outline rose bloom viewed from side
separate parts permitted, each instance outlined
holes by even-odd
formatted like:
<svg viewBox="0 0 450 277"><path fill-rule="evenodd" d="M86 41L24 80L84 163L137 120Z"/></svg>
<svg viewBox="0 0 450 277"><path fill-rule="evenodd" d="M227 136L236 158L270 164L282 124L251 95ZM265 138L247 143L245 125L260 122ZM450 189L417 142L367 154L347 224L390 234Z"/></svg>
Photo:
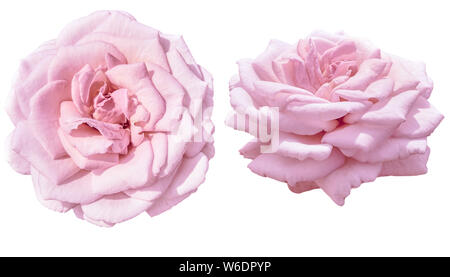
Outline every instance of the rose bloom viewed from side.
<svg viewBox="0 0 450 277"><path fill-rule="evenodd" d="M37 197L43 205L53 210L64 212L73 209L78 217L101 226L110 226L134 217L143 212L153 216L163 212L192 194L204 180L209 160L214 154L212 135L214 128L210 119L213 102L212 77L203 68L197 65L181 37L162 34L156 30L139 23L131 16L123 12L101 11L75 21L65 28L57 39L44 44L22 61L7 109L15 128L9 138L9 162L16 171L25 174L31 174Z"/></svg>
<svg viewBox="0 0 450 277"><path fill-rule="evenodd" d="M234 111L227 119L227 125L250 133L256 137L240 150L243 156L252 160L248 166L254 173L288 183L289 190L298 193L321 187L338 205L343 205L352 188L358 187L361 183L373 181L380 176L402 176L423 174L427 172L426 164L430 153L427 143L427 138L444 118L428 101L433 85L426 73L424 64L410 61L381 51L365 41L349 37L342 33L334 34L316 32L294 45L272 40L266 50L254 60L246 59L238 62L239 74L230 80L230 98ZM276 138L277 144L266 137Z"/></svg>

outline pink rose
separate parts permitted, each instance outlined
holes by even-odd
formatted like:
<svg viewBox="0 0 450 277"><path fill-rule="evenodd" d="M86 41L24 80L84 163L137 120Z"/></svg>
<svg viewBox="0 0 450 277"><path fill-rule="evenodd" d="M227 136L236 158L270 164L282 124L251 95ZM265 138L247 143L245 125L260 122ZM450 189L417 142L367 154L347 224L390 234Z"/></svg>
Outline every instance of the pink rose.
<svg viewBox="0 0 450 277"><path fill-rule="evenodd" d="M292 45L279 41L271 41L265 52L253 60L239 60L239 75L230 81L231 103L235 111L227 120L227 124L234 128L252 133L256 138L240 150L244 157L252 159L249 168L257 174L285 182L292 191L299 193L316 188L321 188L339 205L343 205L352 188L358 187L361 183L373 181L380 176L398 176L423 174L427 172L426 164L429 154L426 140L444 117L427 102L432 90L432 83L426 74L424 64L410 61L383 52L364 41L352 38L342 34L313 33L310 37Z"/></svg>
<svg viewBox="0 0 450 277"><path fill-rule="evenodd" d="M204 180L209 160L214 154L212 140L213 126L210 118L213 101L212 79L209 73L196 64L182 38L178 36L166 35L139 23L131 16L123 12L100 11L80 19L68 25L57 39L45 43L22 62L7 110L16 127L10 137L9 160L13 168L24 174L31 174L37 196L42 205L62 213L72 209L78 217L102 226L110 226L134 217L145 211L152 216L163 212L192 194Z"/></svg>

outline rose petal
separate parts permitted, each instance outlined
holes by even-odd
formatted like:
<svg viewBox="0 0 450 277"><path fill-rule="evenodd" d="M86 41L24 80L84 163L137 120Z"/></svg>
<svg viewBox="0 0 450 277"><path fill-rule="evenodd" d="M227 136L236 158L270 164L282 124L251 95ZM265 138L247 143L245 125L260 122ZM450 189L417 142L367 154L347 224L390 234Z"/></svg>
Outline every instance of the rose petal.
<svg viewBox="0 0 450 277"><path fill-rule="evenodd" d="M117 194L108 195L104 196L98 200L89 204L84 204L80 206L85 216L97 221L102 221L112 223L119 223L130 219L138 215L147 209L153 203L138 199L132 198L123 193L115 193Z"/></svg>
<svg viewBox="0 0 450 277"><path fill-rule="evenodd" d="M66 81L55 81L48 83L39 90L30 100L30 113L28 121L32 131L35 137L51 157L55 159L57 158L61 158L67 155L65 150L60 142L57 134L57 130L59 126L58 120L60 112L59 110L60 104L63 101L69 100L70 96L68 91L69 89Z"/></svg>
<svg viewBox="0 0 450 277"><path fill-rule="evenodd" d="M335 90L341 90L339 89L350 90L364 90L372 83L381 77L385 71L384 70L390 66L389 62L381 59L368 59L363 61L355 75L342 84L336 87Z"/></svg>
<svg viewBox="0 0 450 277"><path fill-rule="evenodd" d="M87 64L88 64L93 68L106 65L105 56L108 52L117 58L126 62L126 58L113 45L103 42L97 41L73 46L66 46L59 48L58 52L52 61L48 69L48 81L59 80L65 80L70 82L75 74Z"/></svg>
<svg viewBox="0 0 450 277"><path fill-rule="evenodd" d="M171 74L162 68L156 65L152 64L146 68L151 72L152 80L156 87L159 92L164 99L166 104L165 114L157 123L155 129L159 131L172 131L173 128L180 119L184 109L183 102L185 94L183 87L180 84Z"/></svg>
<svg viewBox="0 0 450 277"><path fill-rule="evenodd" d="M152 217L159 213L168 209L179 202L184 199L192 193L195 192L199 185L204 181L206 172L208 168L208 158L203 153L199 153L198 155L192 158L183 159L183 162L178 169L176 174L172 182L169 187L164 193L147 211Z"/></svg>
<svg viewBox="0 0 450 277"><path fill-rule="evenodd" d="M27 118L30 112L29 101L34 94L48 82L47 75L48 77L47 70L57 51L53 40L41 46L40 48L31 54L21 62L18 73L18 76L14 83L12 92L13 94L9 101L12 105L7 105L7 111L14 123L16 124L21 120Z"/></svg>
<svg viewBox="0 0 450 277"><path fill-rule="evenodd" d="M153 84L151 80L146 67L144 63L137 63L135 64L119 65L107 71L106 74L111 82L117 86L127 88L130 92L130 93L135 95L141 103L151 115L149 120L145 125L144 129L147 131L152 131L158 120L160 120L165 111L165 105L164 100Z"/></svg>
<svg viewBox="0 0 450 277"><path fill-rule="evenodd" d="M426 152L422 154L415 154L408 157L404 159L395 160L386 162L384 162L380 175L383 176L411 176L425 174L428 170L426 165L429 157L430 151L428 147Z"/></svg>
<svg viewBox="0 0 450 277"><path fill-rule="evenodd" d="M322 143L330 144L344 150L363 151L367 152L371 150L391 136L395 129L395 127L377 125L357 122L359 123L345 125L325 134L322 139Z"/></svg>
<svg viewBox="0 0 450 277"><path fill-rule="evenodd" d="M344 164L345 160L344 156L337 150L333 150L329 157L322 161L318 161L311 159L300 161L296 159L285 157L275 154L261 154L251 162L248 166L254 173L266 177L266 176L293 185L299 182L312 181L325 176L337 168Z"/></svg>
<svg viewBox="0 0 450 277"><path fill-rule="evenodd" d="M41 195L40 188L37 181L33 181L34 185L35 193L38 200L41 204L50 209L59 212L64 213L68 211L77 205L77 204L62 201L56 200L45 200ZM35 178L37 177L35 173L32 177Z"/></svg>
<svg viewBox="0 0 450 277"><path fill-rule="evenodd" d="M371 162L369 163L382 162L392 160L403 159L411 155L416 154L420 154L425 153L427 147L427 143L425 138L417 139L393 138L389 138L377 147L368 152L358 152L351 157L361 162Z"/></svg>
<svg viewBox="0 0 450 277"><path fill-rule="evenodd" d="M438 111L423 97L419 96L411 108L406 116L406 120L401 124L395 132L393 136L400 137L416 138L429 136L439 124L442 120L445 117Z"/></svg>
<svg viewBox="0 0 450 277"><path fill-rule="evenodd" d="M292 45L276 40L271 40L265 51L259 56L254 60L252 64L255 71L259 78L260 79L266 81L278 82L279 80L273 70L272 61L274 60L284 52L287 50L292 49Z"/></svg>
<svg viewBox="0 0 450 277"><path fill-rule="evenodd" d="M345 203L345 198L349 195L352 188L359 187L361 183L374 181L378 176L381 169L381 163L361 163L351 159L348 159L344 165L325 177L317 180L316 181L320 188L326 192L335 203L341 206Z"/></svg>
<svg viewBox="0 0 450 277"><path fill-rule="evenodd" d="M93 192L94 185L92 181L92 175L89 171L80 170L75 174L58 184L54 183L43 175L35 168L31 166L31 174L33 177L33 181L39 188L42 198L46 200L55 200L73 203L90 203L103 196Z"/></svg>
<svg viewBox="0 0 450 277"><path fill-rule="evenodd" d="M81 169L87 170L104 169L113 166L119 162L119 155L115 153L106 153L107 149L113 144L95 131L96 135L91 137L86 137L79 139L72 137L60 129L57 130L58 137L62 144L65 150L70 156L73 162ZM91 129L89 126L87 129Z"/></svg>
<svg viewBox="0 0 450 277"><path fill-rule="evenodd" d="M31 133L31 129L26 121L21 121L16 127L11 138L11 150L30 163L30 165L51 180L53 183L58 184L67 179L79 171L79 169L70 158L52 159L40 144L34 137L33 133ZM17 159L13 161L17 163Z"/></svg>
<svg viewBox="0 0 450 277"><path fill-rule="evenodd" d="M310 159L321 161L327 159L330 155L332 151L332 146L328 144L321 144L321 136L299 136L283 132L280 132L280 143L276 151L276 153L286 157L294 158L301 161L303 160Z"/></svg>
<svg viewBox="0 0 450 277"><path fill-rule="evenodd" d="M365 113L361 116L360 122L369 123L379 124L384 125L398 125L406 120L406 116L419 95L419 92L415 90L406 91L396 95L391 98L387 98L381 101L376 103Z"/></svg>
<svg viewBox="0 0 450 277"><path fill-rule="evenodd" d="M130 150L128 154L120 158L118 162L113 166L103 170L93 170L92 181L94 185L93 190L96 194L111 194L120 192L124 190L142 187L155 177L152 174L153 150L150 141L145 140L138 146Z"/></svg>
<svg viewBox="0 0 450 277"><path fill-rule="evenodd" d="M78 205L73 208L73 210L75 215L79 218L83 220L85 220L95 225L102 227L112 227L116 224L108 222L100 220L95 220L91 218L84 214L84 213L82 210L80 205Z"/></svg>

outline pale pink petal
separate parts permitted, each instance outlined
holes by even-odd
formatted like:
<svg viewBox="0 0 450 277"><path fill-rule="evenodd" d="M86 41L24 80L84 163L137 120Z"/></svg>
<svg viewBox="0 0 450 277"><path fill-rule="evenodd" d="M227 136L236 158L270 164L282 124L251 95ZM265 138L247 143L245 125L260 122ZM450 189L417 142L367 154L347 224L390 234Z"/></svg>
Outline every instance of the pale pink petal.
<svg viewBox="0 0 450 277"><path fill-rule="evenodd" d="M174 35L160 34L161 39L161 43L164 49L169 56L169 52L173 52L170 50L175 50L180 56L184 62L195 75L200 79L206 81L206 78L203 73L204 70L196 63L193 57L182 36Z"/></svg>
<svg viewBox="0 0 450 277"><path fill-rule="evenodd" d="M403 137L416 138L429 136L439 124L442 120L445 117L438 111L423 97L419 96L407 115L406 114L406 119L398 128L395 132L393 136L399 137Z"/></svg>
<svg viewBox="0 0 450 277"><path fill-rule="evenodd" d="M36 196L39 202L46 207L52 210L59 212L64 213L68 211L77 205L77 204L73 203L56 200L45 200L42 196L40 190L40 188L37 181L33 181ZM33 174L35 175L32 175L32 178L37 178L37 174Z"/></svg>
<svg viewBox="0 0 450 277"><path fill-rule="evenodd" d="M320 188L326 192L335 203L342 206L345 202L345 198L349 195L352 188L359 187L361 183L374 181L378 176L381 169L381 163L361 163L351 159L348 159L346 163L341 167L325 177L317 180L316 181Z"/></svg>
<svg viewBox="0 0 450 277"><path fill-rule="evenodd" d="M16 127L11 138L11 150L15 152L19 156L30 163L31 166L37 169L40 173L44 175L57 185L67 179L79 171L79 169L70 158L52 159L49 155L35 138L31 131L31 129L26 121L21 121ZM16 158L13 162L19 162Z"/></svg>
<svg viewBox="0 0 450 277"><path fill-rule="evenodd" d="M168 151L168 139L166 134L162 133L156 133L152 135L151 140L151 144L153 149L153 153L154 157L152 167L152 173L154 176L158 176L162 167L166 164Z"/></svg>
<svg viewBox="0 0 450 277"><path fill-rule="evenodd" d="M428 170L426 165L429 157L430 151L428 147L426 152L422 154L418 154L412 155L404 159L395 160L386 162L384 162L380 175L383 176L411 176L425 174Z"/></svg>
<svg viewBox="0 0 450 277"><path fill-rule="evenodd" d="M109 123L96 120L88 117L84 117L79 113L74 105L72 101L63 101L60 106L60 117L59 121L61 129L65 132L69 134L74 130L78 129L80 125L86 124L100 132L104 137L108 139L113 140L113 143L117 143L119 148L122 148L128 145L128 141L129 131L122 128L122 126L118 124Z"/></svg>
<svg viewBox="0 0 450 277"><path fill-rule="evenodd" d="M249 94L255 103L255 104L260 105L263 103L262 100L258 99L254 93L255 88L254 85L255 81L261 80L260 79L254 69L252 64L252 60L248 59L242 59L237 62L239 71L240 83L241 84L243 89Z"/></svg>
<svg viewBox="0 0 450 277"><path fill-rule="evenodd" d="M327 143L337 147L342 150L347 149L352 149L355 151L369 151L371 150L391 136L395 129L395 125L394 127L362 123L354 123L356 124L345 125L325 134L322 139L322 143Z"/></svg>
<svg viewBox="0 0 450 277"><path fill-rule="evenodd" d="M358 70L356 74L341 85L337 86L335 90L343 89L346 90L364 90L373 82L382 77L384 73L386 68L390 66L389 62L381 59L369 59L364 61L363 61Z"/></svg>
<svg viewBox="0 0 450 277"><path fill-rule="evenodd" d="M371 163L388 161L392 160L403 159L411 155L418 154L422 154L426 152L427 146L427 142L425 138L417 139L395 138L389 138L377 147L368 152L358 152L351 157L361 162L369 162Z"/></svg>
<svg viewBox="0 0 450 277"><path fill-rule="evenodd" d="M291 185L295 185L297 182L312 181L327 175L344 164L345 158L339 151L333 150L329 157L322 161L318 161L311 159L307 159L302 161L292 158L285 157L275 154L261 154L251 162L248 166L255 173L265 177L269 177L284 182L286 182Z"/></svg>
<svg viewBox="0 0 450 277"><path fill-rule="evenodd" d="M187 92L186 97L188 97L187 101L190 114L194 116L198 114L201 110L203 100L205 96L209 89L208 83L204 81L197 71L198 68L190 66L183 57L181 53L176 49L171 46L167 53L168 61L173 75L184 88Z"/></svg>
<svg viewBox="0 0 450 277"><path fill-rule="evenodd" d="M152 174L153 151L150 141L145 140L138 146L130 150L127 155L120 157L119 161L113 166L103 170L94 170L92 174L93 190L96 194L113 194L124 190L142 187L155 177Z"/></svg>
<svg viewBox="0 0 450 277"><path fill-rule="evenodd" d="M129 64L144 62L148 68L153 65L159 66L170 72L170 68L167 61L166 54L160 42L160 38L158 32L149 38L141 38L143 39L126 37L120 37L106 33L91 33L83 38L79 43L85 43L100 40L114 45L126 58ZM108 70L117 65L122 64L122 62L109 63L110 59L107 59Z"/></svg>
<svg viewBox="0 0 450 277"><path fill-rule="evenodd" d="M50 41L31 54L21 62L18 72L18 76L14 83L12 92L14 95L10 101L13 105L7 105L7 111L14 123L17 124L19 120L27 118L30 112L29 101L34 94L48 82L48 75L47 71L49 66L57 51L53 41Z"/></svg>
<svg viewBox="0 0 450 277"><path fill-rule="evenodd" d="M104 138L103 136L99 135L77 139L68 134L60 129L57 130L58 137L62 144L65 150L69 155L73 162L81 169L87 170L104 169L113 166L119 162L119 155L115 153L106 153L106 149L110 148L112 143ZM90 129L92 128L88 127L86 128ZM96 131L92 131L97 133Z"/></svg>
<svg viewBox="0 0 450 277"><path fill-rule="evenodd" d="M334 91L334 94L342 98L352 101L364 101L371 100L371 101L384 99L390 95L393 91L394 81L391 79L386 78L382 78L372 83L367 87L365 91L357 90L349 90L339 89Z"/></svg>
<svg viewBox="0 0 450 277"><path fill-rule="evenodd" d="M85 216L97 221L102 221L112 223L119 223L130 219L138 215L146 210L150 207L152 203L144 200L132 198L123 193L115 193L117 194L108 195L104 196L98 200L93 202L89 204L84 204L80 206Z"/></svg>
<svg viewBox="0 0 450 277"><path fill-rule="evenodd" d="M60 103L66 100L70 100L70 95L68 91L69 89L66 81L53 81L42 87L30 100L30 114L28 119L29 125L36 139L53 159L60 158L66 156L66 152L58 138L57 131L59 125L58 120L60 112Z"/></svg>
<svg viewBox="0 0 450 277"><path fill-rule="evenodd" d="M282 132L280 134L280 143L276 151L276 153L286 157L294 158L300 160L311 159L321 161L327 159L330 155L332 151L332 146L328 144L321 144L321 136L300 136Z"/></svg>
<svg viewBox="0 0 450 277"><path fill-rule="evenodd" d="M171 184L164 194L163 198L169 199L175 197L192 192L203 182L208 168L208 158L202 152L193 157L189 158L183 159L183 161L178 169L176 174Z"/></svg>
<svg viewBox="0 0 450 277"><path fill-rule="evenodd" d="M78 205L73 208L74 213L76 216L77 217L83 220L85 220L95 225L102 227L112 227L116 224L108 222L100 220L95 220L91 218L84 214L83 210L81 209L81 205Z"/></svg>
<svg viewBox="0 0 450 277"><path fill-rule="evenodd" d="M417 89L423 97L428 98L430 95L433 88L433 84L431 80L426 73L425 64L421 62L410 61L393 55L389 55L388 58L392 60L392 67L390 71L389 75L395 82L395 86L394 90L398 93L406 90Z"/></svg>
<svg viewBox="0 0 450 277"><path fill-rule="evenodd" d="M158 31L150 27L144 25L136 21L134 17L127 13L122 11L98 11L91 14L90 15L74 21L67 26L63 30L58 38L58 45L72 45L77 43L88 34L95 33L106 33L115 36L120 37L140 39L149 39L154 37L157 35Z"/></svg>
<svg viewBox="0 0 450 277"><path fill-rule="evenodd" d="M171 131L176 124L181 118L184 109L183 102L185 95L184 89L176 79L168 72L162 68L156 65L152 64L147 67L151 75L151 78L156 88L164 99L166 104L166 107L164 115L157 123L155 127L156 131Z"/></svg>
<svg viewBox="0 0 450 277"><path fill-rule="evenodd" d="M158 91L154 86L151 80L146 67L144 63L137 63L135 64L119 65L107 71L106 74L111 82L117 86L127 88L133 96L135 94L139 101L151 115L149 120L145 125L144 129L148 131L152 130L157 122L162 117L165 112L165 102L164 100Z"/></svg>
<svg viewBox="0 0 450 277"><path fill-rule="evenodd" d="M406 117L416 100L419 95L419 92L415 90L406 91L396 95L391 98L387 98L383 100L372 105L368 111L361 117L360 122L377 124L384 125L394 125L398 126L398 125L406 120Z"/></svg>
<svg viewBox="0 0 450 277"><path fill-rule="evenodd" d="M276 75L273 70L272 61L278 57L287 50L293 49L291 45L277 40L271 40L265 51L253 61L253 67L255 71L261 80L268 81L273 81L277 82L279 81Z"/></svg>
<svg viewBox="0 0 450 277"><path fill-rule="evenodd" d="M288 183L288 187L292 192L296 193L300 193L315 189L319 188L315 182L311 181L306 181L308 182L299 182L293 185L289 185Z"/></svg>
<svg viewBox="0 0 450 277"><path fill-rule="evenodd" d="M59 80L64 80L71 82L74 75L88 63L92 68L96 68L100 66L106 66L105 55L109 53L119 59L126 61L126 58L113 45L99 41L92 42L73 46L66 46L59 48L58 52L50 64L48 71L48 81Z"/></svg>
<svg viewBox="0 0 450 277"><path fill-rule="evenodd" d="M23 157L18 154L13 148L14 142L13 143L14 130L13 132L9 134L6 140L7 161L14 170L21 174L27 175L30 174L30 163Z"/></svg>
<svg viewBox="0 0 450 277"><path fill-rule="evenodd" d="M264 99L266 104L270 106L277 106L281 108L285 108L283 107L290 102L297 102L294 104L317 103L328 103L328 101L324 99L315 96L310 92L304 89L288 85L273 82L261 81L257 81L254 83L255 87L255 95L257 95L262 99Z"/></svg>
<svg viewBox="0 0 450 277"><path fill-rule="evenodd" d="M292 112L296 116L304 120L313 119L326 121L330 120L337 119L344 116L349 113L356 113L367 110L369 103L354 102L347 101L343 102L317 103L306 104L302 105L288 104L286 108L287 111Z"/></svg>
<svg viewBox="0 0 450 277"><path fill-rule="evenodd" d="M259 143L257 139L253 139L245 145L239 150L240 154L249 159L254 159L259 155L261 154L261 143Z"/></svg>
<svg viewBox="0 0 450 277"><path fill-rule="evenodd" d="M166 199L159 199L159 201L152 205L147 211L148 214L153 217L158 215L168 210L182 201L192 194L194 191L193 192L179 196L174 198Z"/></svg>
<svg viewBox="0 0 450 277"><path fill-rule="evenodd" d="M322 73L321 68L319 57L316 47L312 40L309 38L305 40L300 40L297 44L297 52L300 57L304 60L304 65L305 71L309 79L309 82L312 86L315 91L320 87L324 80L324 77Z"/></svg>
<svg viewBox="0 0 450 277"><path fill-rule="evenodd" d="M123 191L124 193L133 198L140 199L151 202L157 200L166 190L172 182L176 174L176 169L172 173L156 180L145 186L141 187L137 189L131 189Z"/></svg>
<svg viewBox="0 0 450 277"><path fill-rule="evenodd" d="M58 184L54 183L43 175L33 167L31 167L31 174L33 177L33 181L39 188L40 193L43 199L48 200L55 200L73 203L90 203L101 197L102 195L94 193L93 189L95 184L92 181L92 173L82 170L68 178L64 181Z"/></svg>
<svg viewBox="0 0 450 277"><path fill-rule="evenodd" d="M206 172L208 168L208 158L203 153L199 153L196 157L185 159L178 169L176 174L170 185L164 193L150 208L147 212L152 216L168 209L196 191L199 185L204 182Z"/></svg>

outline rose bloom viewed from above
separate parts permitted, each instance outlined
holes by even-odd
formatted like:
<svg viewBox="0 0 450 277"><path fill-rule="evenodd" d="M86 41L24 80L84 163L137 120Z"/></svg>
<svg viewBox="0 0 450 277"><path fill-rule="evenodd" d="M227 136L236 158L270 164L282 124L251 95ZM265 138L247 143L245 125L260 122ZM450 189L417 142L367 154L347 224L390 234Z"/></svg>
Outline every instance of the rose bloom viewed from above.
<svg viewBox="0 0 450 277"><path fill-rule="evenodd" d="M44 206L62 213L73 209L77 217L101 226L110 226L134 217L143 212L153 216L165 211L193 193L204 180L209 161L214 154L212 139L214 127L210 119L213 102L212 78L208 72L196 64L182 37L162 34L156 30L139 23L127 13L112 11L100 11L75 21L65 28L57 39L45 43L22 61L7 110L16 128L9 137L9 162L16 171L25 174L31 174L37 197Z"/></svg>
<svg viewBox="0 0 450 277"><path fill-rule="evenodd" d="M315 32L295 45L273 40L262 54L255 59L246 59L238 61L239 73L230 80L230 98L234 111L227 119L227 125L252 134L256 137L240 150L243 156L252 160L248 166L254 173L288 183L289 190L298 193L321 187L338 205L343 205L352 188L358 187L361 183L373 181L380 176L402 176L423 174L427 172L426 165L430 152L426 139L439 124L443 117L428 101L433 85L426 73L424 64L410 61L383 52L366 41L350 37L342 33L334 34Z"/></svg>

